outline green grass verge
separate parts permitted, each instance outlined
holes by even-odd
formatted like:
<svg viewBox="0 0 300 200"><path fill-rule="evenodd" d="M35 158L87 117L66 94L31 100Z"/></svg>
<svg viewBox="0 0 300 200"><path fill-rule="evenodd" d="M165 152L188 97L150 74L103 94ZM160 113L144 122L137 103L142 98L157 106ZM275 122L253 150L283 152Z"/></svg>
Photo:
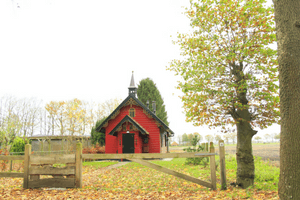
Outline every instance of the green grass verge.
<svg viewBox="0 0 300 200"><path fill-rule="evenodd" d="M262 162L261 157L258 157L254 156L255 168L255 173L254 186L248 188L250 189L255 188L259 190L270 190L277 191L278 189L278 185L280 170L281 169L272 165L271 166L269 162L263 161ZM236 176L237 165L236 158L234 155L227 155L226 158L226 169L227 177L234 180Z"/></svg>

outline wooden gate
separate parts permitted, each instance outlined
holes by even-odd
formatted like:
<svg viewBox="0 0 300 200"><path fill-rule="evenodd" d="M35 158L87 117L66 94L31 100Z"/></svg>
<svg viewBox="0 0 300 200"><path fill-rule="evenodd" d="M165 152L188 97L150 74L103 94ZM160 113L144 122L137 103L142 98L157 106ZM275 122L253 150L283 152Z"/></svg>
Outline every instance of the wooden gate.
<svg viewBox="0 0 300 200"><path fill-rule="evenodd" d="M212 142L210 144L210 152L200 153L150 153L128 154L82 154L82 144L77 142L76 149L76 154L41 156L31 155L31 145L27 144L25 147L25 156L0 156L0 160L24 160L24 173L1 172L0 177L19 177L24 178L23 188L37 188L41 187L64 188L82 188L82 159L127 159L141 164L154 169L198 184L216 190L216 180L215 149ZM194 158L196 157L210 157L211 182L207 182L163 167L142 159L173 158ZM224 146L224 141L219 141L220 161L221 189L226 189L225 155ZM53 164L66 164L67 166L63 168L55 168L51 166ZM52 175L53 178L40 179L40 175Z"/></svg>
<svg viewBox="0 0 300 200"><path fill-rule="evenodd" d="M200 153L151 153L129 154L82 154L82 159L125 159L133 161L143 165L165 173L181 178L212 189L216 191L216 178L215 149L212 142L210 144L210 152ZM207 182L188 175L177 172L149 162L142 159L172 158L194 158L197 157L210 157L211 182ZM225 164L225 154L221 153L220 161L221 177L221 183L222 189L226 188ZM219 141L220 151L224 151L224 142Z"/></svg>

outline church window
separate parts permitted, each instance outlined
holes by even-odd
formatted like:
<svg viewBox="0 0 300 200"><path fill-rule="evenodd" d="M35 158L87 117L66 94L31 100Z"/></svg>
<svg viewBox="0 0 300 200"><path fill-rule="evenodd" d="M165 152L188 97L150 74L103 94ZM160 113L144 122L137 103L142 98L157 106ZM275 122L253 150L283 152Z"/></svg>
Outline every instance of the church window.
<svg viewBox="0 0 300 200"><path fill-rule="evenodd" d="M130 108L129 111L129 116L131 117L135 117L135 109L134 108Z"/></svg>

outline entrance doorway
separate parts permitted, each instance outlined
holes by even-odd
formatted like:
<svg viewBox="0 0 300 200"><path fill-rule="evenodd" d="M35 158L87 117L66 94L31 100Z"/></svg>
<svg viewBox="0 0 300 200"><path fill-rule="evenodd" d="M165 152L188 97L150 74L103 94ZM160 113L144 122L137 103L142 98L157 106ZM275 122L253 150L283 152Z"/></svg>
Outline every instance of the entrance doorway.
<svg viewBox="0 0 300 200"><path fill-rule="evenodd" d="M122 135L123 143L123 153L134 153L134 133L130 133L128 134L124 134Z"/></svg>

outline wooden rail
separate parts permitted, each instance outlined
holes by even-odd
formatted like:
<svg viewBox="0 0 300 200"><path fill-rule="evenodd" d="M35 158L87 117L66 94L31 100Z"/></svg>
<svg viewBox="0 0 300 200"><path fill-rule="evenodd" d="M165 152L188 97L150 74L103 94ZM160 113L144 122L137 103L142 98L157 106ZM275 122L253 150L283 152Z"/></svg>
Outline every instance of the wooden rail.
<svg viewBox="0 0 300 200"><path fill-rule="evenodd" d="M0 160L24 160L25 156L23 155L19 155L13 156L15 155L11 155L9 156L0 156Z"/></svg>
<svg viewBox="0 0 300 200"><path fill-rule="evenodd" d="M214 156L217 154L215 153L197 153L194 152L190 153L145 153L125 154L82 154L82 158L85 159L142 159L146 158L148 159L167 158L186 158L205 157Z"/></svg>

